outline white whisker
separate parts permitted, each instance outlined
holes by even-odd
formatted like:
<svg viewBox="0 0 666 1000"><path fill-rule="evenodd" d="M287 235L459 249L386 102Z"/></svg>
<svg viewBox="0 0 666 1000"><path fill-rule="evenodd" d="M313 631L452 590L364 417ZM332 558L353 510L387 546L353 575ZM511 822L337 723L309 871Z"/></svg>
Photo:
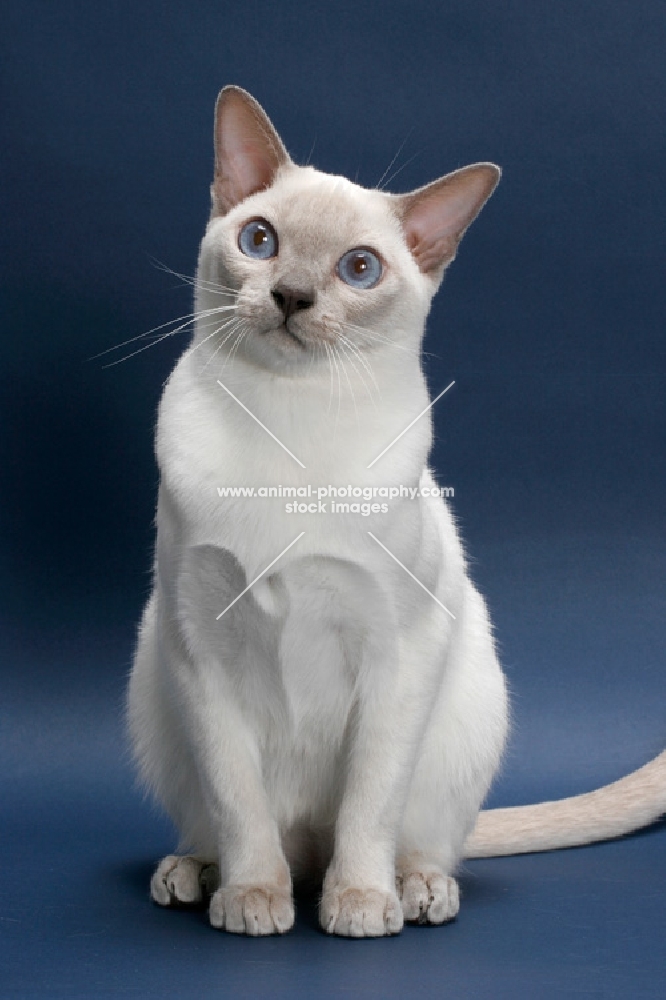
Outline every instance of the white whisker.
<svg viewBox="0 0 666 1000"><path fill-rule="evenodd" d="M242 318L236 328L237 335L226 357L219 375L221 377L227 365L232 359L244 337L247 331L244 326Z"/></svg>
<svg viewBox="0 0 666 1000"><path fill-rule="evenodd" d="M199 373L201 375L212 361L245 320L236 318L229 323L219 327L216 333L226 330L225 335L202 367Z"/></svg>
<svg viewBox="0 0 666 1000"><path fill-rule="evenodd" d="M230 325L235 322L235 318L231 318L219 326L200 341L187 350L182 357L190 356L212 338L224 330Z"/></svg>
<svg viewBox="0 0 666 1000"><path fill-rule="evenodd" d="M375 341L380 344L394 348L397 350L401 350L413 356L417 356L418 350L415 348L396 343L384 335L364 327L350 323L346 323L345 328L350 331L355 331L371 341Z"/></svg>
<svg viewBox="0 0 666 1000"><path fill-rule="evenodd" d="M178 278L186 284L195 287L199 287L215 293L231 295L237 295L238 290L221 284L204 279L197 275L193 276L186 275L176 271L157 259L151 257L151 261L156 268L174 276Z"/></svg>
<svg viewBox="0 0 666 1000"><path fill-rule="evenodd" d="M335 345L331 345L331 356L336 369L338 392L338 402L334 432L334 436L337 432L341 409L341 379L337 353Z"/></svg>
<svg viewBox="0 0 666 1000"><path fill-rule="evenodd" d="M331 356L330 345L326 341L322 341L323 345L325 349L328 361L330 377L330 388L329 395L328 412L330 412L332 404L333 392L333 369L331 360Z"/></svg>
<svg viewBox="0 0 666 1000"><path fill-rule="evenodd" d="M346 343L340 339L340 349L349 362L356 376L360 381L375 409L377 409L377 402L371 390L362 373L357 367L355 363L353 354L348 342ZM354 398L354 404L356 409L356 402Z"/></svg>
<svg viewBox="0 0 666 1000"><path fill-rule="evenodd" d="M317 139L317 135L315 134L307 159L304 166L309 166L311 161L312 155L313 155Z"/></svg>
<svg viewBox="0 0 666 1000"><path fill-rule="evenodd" d="M411 134L412 134L414 130L412 127L407 134L400 145L396 153L383 173L375 186L377 190L383 190L382 183L398 158Z"/></svg>
<svg viewBox="0 0 666 1000"><path fill-rule="evenodd" d="M194 324L199 318L211 315L216 315L228 310L235 308L234 306L220 306L213 309L198 311L184 315L161 324L152 329L106 349L89 358L88 360L94 360L122 347L152 335L165 328L175 323L177 324L184 320L182 324L169 333L174 334Z"/></svg>
<svg viewBox="0 0 666 1000"><path fill-rule="evenodd" d="M352 399L357 425L360 432L360 423L358 409L355 395L352 383L344 363L343 357L346 357L349 361L349 357L346 353L342 344L339 344L337 349L340 349L339 358L341 367L346 379ZM353 362L351 362L353 367Z"/></svg>
<svg viewBox="0 0 666 1000"><path fill-rule="evenodd" d="M415 159L420 155L420 151L417 151L398 168L386 179L382 189L383 190Z"/></svg>
<svg viewBox="0 0 666 1000"><path fill-rule="evenodd" d="M347 348L362 365L369 375L377 391L380 401L381 399L381 392L372 368L364 357L362 353L353 342L346 338L343 334L339 333L338 338L342 344ZM374 405L377 406L377 402L367 385L364 378L350 359L353 367L357 373Z"/></svg>
<svg viewBox="0 0 666 1000"><path fill-rule="evenodd" d="M320 344L316 342L312 344L307 345L310 349L310 356L308 368L307 377L309 378L311 374L315 358L320 352Z"/></svg>
<svg viewBox="0 0 666 1000"><path fill-rule="evenodd" d="M174 333L179 331L170 331L154 339L151 343L144 345L131 353L102 366L105 369L119 364L145 351L166 339L174 335Z"/></svg>

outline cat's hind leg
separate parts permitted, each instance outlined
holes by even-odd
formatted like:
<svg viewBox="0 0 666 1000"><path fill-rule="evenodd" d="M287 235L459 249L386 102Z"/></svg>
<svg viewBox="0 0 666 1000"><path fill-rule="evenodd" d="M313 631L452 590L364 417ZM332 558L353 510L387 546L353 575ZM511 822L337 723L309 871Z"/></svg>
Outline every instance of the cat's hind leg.
<svg viewBox="0 0 666 1000"><path fill-rule="evenodd" d="M459 618L460 630L450 650L445 675L429 721L411 783L396 854L396 882L405 920L422 924L440 924L455 918L459 908L459 891L453 875L463 855L464 845L499 764L507 730L507 702L504 678L497 661L483 601L470 583L464 611Z"/></svg>
<svg viewBox="0 0 666 1000"><path fill-rule="evenodd" d="M207 902L219 886L219 870L217 864L213 861L192 856L169 855L161 860L151 879L150 892L152 900L162 906L185 905L200 905Z"/></svg>
<svg viewBox="0 0 666 1000"><path fill-rule="evenodd" d="M428 862L417 855L399 857L396 864L396 890L402 906L404 921L422 924L442 924L455 918L459 909L459 894L457 882L452 876L448 875L438 866Z"/></svg>

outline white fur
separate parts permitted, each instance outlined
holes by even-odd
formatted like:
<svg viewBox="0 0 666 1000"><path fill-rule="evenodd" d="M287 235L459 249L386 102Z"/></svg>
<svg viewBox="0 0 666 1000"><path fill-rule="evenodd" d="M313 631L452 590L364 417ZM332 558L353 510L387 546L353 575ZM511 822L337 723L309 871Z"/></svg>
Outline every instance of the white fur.
<svg viewBox="0 0 666 1000"><path fill-rule="evenodd" d="M154 875L152 893L158 903L199 900L198 877L216 863L220 884L211 897L210 922L231 931L259 934L287 931L292 923L291 876L325 874L320 918L326 931L355 936L396 933L405 918L440 923L456 915L458 903L454 872L500 759L507 729L507 698L484 603L466 574L464 554L450 513L443 499L393 500L387 513L360 515L287 514L281 502L218 497L220 485L312 484L402 486L433 485L426 462L432 441L429 415L416 422L370 470L366 467L428 403L419 350L430 302L463 230L490 192L481 170L469 175L482 193L452 174L457 200L454 224L439 216L432 241L424 231L423 196L410 238L411 203L291 163L253 99L234 89L222 95L218 123L217 202L201 247L195 303L200 316L191 348L177 364L160 403L156 442L160 472L154 588L143 617L129 692L130 727L142 775L178 825L188 858L166 857ZM338 278L334 265L347 250L359 246L376 248L385 263L383 280L371 291L352 290ZM268 262L249 259L237 247L238 228L255 216L269 219L279 234L279 254ZM303 347L285 332L271 290L278 285L316 291L315 305L289 320ZM217 616L301 532L305 532L261 581L217 621ZM232 335L225 344L209 311L228 304ZM456 618L449 616L367 533L371 532ZM302 467L234 400L232 393L307 467ZM262 176L271 173L258 190L243 191L244 177ZM246 170L247 135L260 151Z"/></svg>

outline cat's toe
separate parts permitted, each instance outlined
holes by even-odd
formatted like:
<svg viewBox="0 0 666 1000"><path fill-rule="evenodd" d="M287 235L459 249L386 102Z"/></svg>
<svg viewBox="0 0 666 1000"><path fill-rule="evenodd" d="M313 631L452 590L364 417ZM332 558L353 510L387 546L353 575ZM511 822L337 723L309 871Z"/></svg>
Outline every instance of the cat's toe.
<svg viewBox="0 0 666 1000"><path fill-rule="evenodd" d="M286 933L293 925L295 917L293 901L290 892L282 888L264 885L260 886L232 885L217 890L211 898L209 914L210 922L213 927L233 933L261 936Z"/></svg>
<svg viewBox="0 0 666 1000"><path fill-rule="evenodd" d="M162 906L179 905L196 905L202 903L214 888L217 880L217 866L193 857L170 855L162 859L151 879L150 888L152 900Z"/></svg>
<svg viewBox="0 0 666 1000"><path fill-rule="evenodd" d="M451 920L457 915L459 908L459 895L457 882L454 878L445 875L439 869L423 871L414 871L402 874L397 880L397 884L401 898L402 911L405 921L427 924L440 924Z"/></svg>
<svg viewBox="0 0 666 1000"><path fill-rule="evenodd" d="M452 920L457 916L460 907L458 882L452 877L443 875L432 876L429 880L429 885L431 896L427 915L429 923L440 924Z"/></svg>
<svg viewBox="0 0 666 1000"><path fill-rule="evenodd" d="M349 937L376 937L400 933L403 925L403 916L399 900L395 894L374 889L344 888L333 887L325 890L320 905L320 920L322 928L329 933Z"/></svg>

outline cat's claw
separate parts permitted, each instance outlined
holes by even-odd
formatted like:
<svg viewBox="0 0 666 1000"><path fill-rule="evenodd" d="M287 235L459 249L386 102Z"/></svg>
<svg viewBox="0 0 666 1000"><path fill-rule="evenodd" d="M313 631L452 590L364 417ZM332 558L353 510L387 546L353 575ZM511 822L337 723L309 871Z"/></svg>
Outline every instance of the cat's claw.
<svg viewBox="0 0 666 1000"><path fill-rule="evenodd" d="M367 937L376 937L397 934L401 931L403 924L403 916L399 899L395 894L374 889L344 888L333 887L324 891L320 906L320 924L327 933L356 938Z"/></svg>
<svg viewBox="0 0 666 1000"><path fill-rule="evenodd" d="M217 887L219 880L216 864L188 856L169 855L162 859L152 877L150 885L151 898L161 906L184 905L200 905Z"/></svg>
<svg viewBox="0 0 666 1000"><path fill-rule="evenodd" d="M286 933L293 926L295 917L293 900L290 891L277 886L262 885L258 886L232 885L217 889L211 899L209 917L212 927L234 933L258 936Z"/></svg>
<svg viewBox="0 0 666 1000"><path fill-rule="evenodd" d="M405 921L414 922L421 924L441 924L454 919L459 910L459 894L457 882L454 878L445 875L438 869L423 871L411 871L400 875L395 879Z"/></svg>

